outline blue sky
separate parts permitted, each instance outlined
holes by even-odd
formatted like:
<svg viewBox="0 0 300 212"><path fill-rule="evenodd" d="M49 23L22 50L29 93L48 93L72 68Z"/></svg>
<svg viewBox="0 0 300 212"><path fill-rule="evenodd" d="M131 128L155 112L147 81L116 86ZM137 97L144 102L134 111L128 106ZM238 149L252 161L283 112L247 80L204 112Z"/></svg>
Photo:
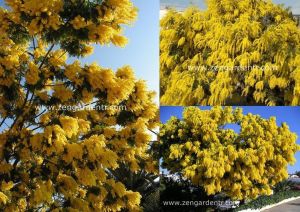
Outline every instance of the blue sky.
<svg viewBox="0 0 300 212"><path fill-rule="evenodd" d="M187 7L190 3L191 2L195 5L201 6L199 7L203 9L206 8L205 4L205 0L161 0L161 5L166 5L183 7ZM300 1L292 0L273 0L274 3L279 4L283 4L287 6L292 8L293 13L298 14L300 14Z"/></svg>
<svg viewBox="0 0 300 212"><path fill-rule="evenodd" d="M146 80L149 88L157 92L157 97L156 101L158 102L159 81L159 0L131 0L138 7L139 11L138 20L132 25L134 26L125 27L124 33L129 40L128 45L124 48L114 47L113 45L107 46L101 46L97 45L94 51L94 54L86 58L81 60L84 63L98 62L101 66L116 69L125 65L129 65L134 69L136 76L140 79Z"/></svg>
<svg viewBox="0 0 300 212"><path fill-rule="evenodd" d="M289 126L291 131L297 134L298 136L297 143L300 144L300 107L263 107L257 106L251 107L243 106L243 113L246 114L250 113L254 114L258 114L262 117L267 119L271 117L271 116L275 116L277 121L278 126L279 125L284 122L286 122ZM165 123L172 116L178 117L180 119L182 118L182 114L184 107L174 107L162 106L164 107L160 107L160 118L162 123ZM296 171L300 171L300 153L299 151L296 155L297 163L293 166L289 166L288 169L289 173L293 173ZM199 107L202 109L208 109L211 107Z"/></svg>
<svg viewBox="0 0 300 212"><path fill-rule="evenodd" d="M273 0L273 2L278 4L282 4L286 5L286 6L291 8L292 12L295 14L300 14L300 1L298 0L299 1L293 0Z"/></svg>

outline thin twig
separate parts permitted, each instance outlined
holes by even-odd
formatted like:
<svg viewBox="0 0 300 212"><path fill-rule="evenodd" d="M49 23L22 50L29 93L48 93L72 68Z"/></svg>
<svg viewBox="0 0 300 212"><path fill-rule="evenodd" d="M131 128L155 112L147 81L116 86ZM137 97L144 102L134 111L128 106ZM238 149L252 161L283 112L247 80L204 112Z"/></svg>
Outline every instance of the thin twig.
<svg viewBox="0 0 300 212"><path fill-rule="evenodd" d="M29 92L29 88L26 93L26 96L23 104L21 108L24 108L27 102L30 91ZM21 114L18 114L16 118L10 128L9 131L11 131L17 122Z"/></svg>
<svg viewBox="0 0 300 212"><path fill-rule="evenodd" d="M1 127L2 126L7 118L7 116L1 121L0 126Z"/></svg>
<svg viewBox="0 0 300 212"><path fill-rule="evenodd" d="M46 84L43 86L48 87L61 86L65 84L63 83L59 84Z"/></svg>
<svg viewBox="0 0 300 212"><path fill-rule="evenodd" d="M96 100L98 101L95 101L91 103L86 104L84 105L85 107L99 102L101 100Z"/></svg>
<svg viewBox="0 0 300 212"><path fill-rule="evenodd" d="M4 123L9 129L9 125L5 122Z"/></svg>
<svg viewBox="0 0 300 212"><path fill-rule="evenodd" d="M156 135L158 135L158 133L150 129L147 129Z"/></svg>
<svg viewBox="0 0 300 212"><path fill-rule="evenodd" d="M39 114L34 117L34 119L38 118L38 117L47 111L46 109L44 110Z"/></svg>
<svg viewBox="0 0 300 212"><path fill-rule="evenodd" d="M32 40L34 51L36 49L35 40L34 41L34 36L32 36Z"/></svg>
<svg viewBox="0 0 300 212"><path fill-rule="evenodd" d="M43 59L43 60L40 65L39 68L40 69L41 69L45 62L48 56L52 50L54 48L55 44L52 44L48 51Z"/></svg>
<svg viewBox="0 0 300 212"><path fill-rule="evenodd" d="M48 159L44 158L44 161L46 161L53 164L57 166L57 164L52 161Z"/></svg>
<svg viewBox="0 0 300 212"><path fill-rule="evenodd" d="M39 126L33 129L29 129L32 131L34 131L40 128L42 128L42 126Z"/></svg>
<svg viewBox="0 0 300 212"><path fill-rule="evenodd" d="M64 52L59 58L63 57L67 52L68 51L64 51Z"/></svg>
<svg viewBox="0 0 300 212"><path fill-rule="evenodd" d="M34 54L28 51L25 52L30 55L30 56L34 58Z"/></svg>

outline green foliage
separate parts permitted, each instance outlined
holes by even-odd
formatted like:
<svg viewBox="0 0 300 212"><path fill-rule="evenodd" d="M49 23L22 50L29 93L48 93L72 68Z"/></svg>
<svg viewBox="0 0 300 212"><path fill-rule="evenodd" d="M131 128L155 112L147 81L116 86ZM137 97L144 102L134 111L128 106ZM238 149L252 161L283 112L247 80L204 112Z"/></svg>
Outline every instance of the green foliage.
<svg viewBox="0 0 300 212"><path fill-rule="evenodd" d="M295 197L299 197L300 195L300 191L295 191L289 190L287 191L282 191L270 196L262 196L258 198L257 199L245 204L234 210L232 211L240 211L246 209L259 209L264 207L265 206L275 204L289 198Z"/></svg>
<svg viewBox="0 0 300 212"><path fill-rule="evenodd" d="M201 212L207 211L212 208L211 207L205 206L200 206L196 207L191 205L187 206L176 206L166 205L166 202L175 201L202 201L213 200L213 196L207 196L207 195L202 187L196 186L194 185L188 180L183 179L181 176L176 176L180 178L178 179L174 179L170 177L162 176L161 178L160 195L161 207L163 211L170 212L194 211Z"/></svg>
<svg viewBox="0 0 300 212"><path fill-rule="evenodd" d="M300 171L298 171L294 174L297 175L299 178L300 176Z"/></svg>
<svg viewBox="0 0 300 212"><path fill-rule="evenodd" d="M141 200L143 201L142 203L143 211L146 212L157 212L161 210L160 201L160 194L159 190L157 190L155 191Z"/></svg>
<svg viewBox="0 0 300 212"><path fill-rule="evenodd" d="M273 190L275 194L276 193L286 191L288 191L292 189L295 184L295 183L288 180L283 180L285 181L280 182L276 185L275 185Z"/></svg>

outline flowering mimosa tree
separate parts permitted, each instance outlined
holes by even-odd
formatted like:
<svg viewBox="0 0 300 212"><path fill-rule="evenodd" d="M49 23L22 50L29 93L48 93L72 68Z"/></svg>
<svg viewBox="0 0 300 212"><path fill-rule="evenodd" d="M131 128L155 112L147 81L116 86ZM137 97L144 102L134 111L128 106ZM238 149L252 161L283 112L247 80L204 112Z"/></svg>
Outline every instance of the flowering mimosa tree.
<svg viewBox="0 0 300 212"><path fill-rule="evenodd" d="M209 110L202 110L196 107L189 107L184 110L182 121L174 116L166 123L161 125L160 138L163 163L163 167L168 169L172 173L178 173L195 185L203 187L208 195L213 195L222 192L233 199L254 199L261 195L270 195L274 185L288 177L287 165L295 162L295 153L300 150L300 146L296 144L297 135L289 130L288 124L284 123L280 126L277 126L275 116L269 119L265 119L257 115L250 114L244 115L241 108L232 109L231 107L214 107ZM231 129L228 124L236 124L235 128Z"/></svg>
<svg viewBox="0 0 300 212"><path fill-rule="evenodd" d="M121 165L128 167L133 173L141 169L151 173L156 172L155 163L149 155L149 146L152 140L149 131L157 126L157 108L153 100L155 94L147 90L145 82L136 79L131 68L127 66L120 68L115 72L108 68L104 68L94 63L89 65L81 64L79 60L68 60L68 56L82 57L93 52L92 44L124 46L127 40L122 34L123 25L131 24L137 16L137 9L130 0L67 0L6 0L7 8L0 8L0 163L0 211L86 211L118 211L123 210L138 211L141 197L140 193L128 189L114 177L113 171ZM67 110L61 109L62 104L66 109L70 106L95 106L105 105L106 110L92 110L85 108L78 110ZM119 110L117 106L122 106L123 110Z"/></svg>

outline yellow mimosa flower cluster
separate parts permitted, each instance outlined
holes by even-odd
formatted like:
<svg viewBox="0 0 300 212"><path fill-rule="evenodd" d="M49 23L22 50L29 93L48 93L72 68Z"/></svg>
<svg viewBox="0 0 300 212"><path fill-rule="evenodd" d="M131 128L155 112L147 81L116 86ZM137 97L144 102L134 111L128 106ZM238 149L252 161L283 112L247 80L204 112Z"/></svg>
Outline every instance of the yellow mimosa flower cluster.
<svg viewBox="0 0 300 212"><path fill-rule="evenodd" d="M160 48L161 104L166 105L183 105L187 106L198 105L233 105L237 104L258 105L300 105L299 87L300 47L300 30L296 22L285 8L270 1L258 0L207 0L208 8L204 11L194 7L187 9L182 12L171 10L161 19Z"/></svg>

